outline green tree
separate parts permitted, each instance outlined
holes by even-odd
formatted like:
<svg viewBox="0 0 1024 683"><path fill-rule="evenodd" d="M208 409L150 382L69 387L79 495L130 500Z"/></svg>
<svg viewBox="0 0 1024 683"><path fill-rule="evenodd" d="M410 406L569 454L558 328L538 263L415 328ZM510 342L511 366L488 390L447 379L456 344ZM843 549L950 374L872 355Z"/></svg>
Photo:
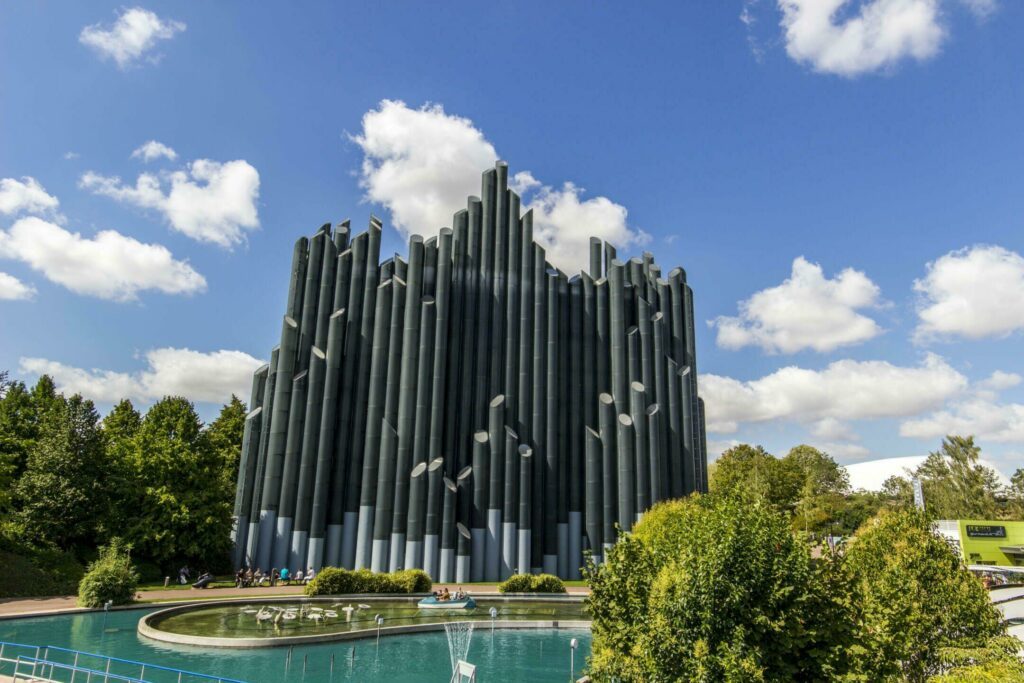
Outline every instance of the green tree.
<svg viewBox="0 0 1024 683"><path fill-rule="evenodd" d="M978 462L981 450L974 442L973 437L948 436L943 440L939 450L931 453L914 474L922 481L926 509L934 517L940 519L984 519L999 516L999 506L996 499L1000 487L996 473Z"/></svg>
<svg viewBox="0 0 1024 683"><path fill-rule="evenodd" d="M782 466L800 472L802 480L798 501L795 505L793 523L794 529L820 536L835 530L835 521L846 503L846 496L849 492L849 476L845 469L839 466L831 456L811 446L801 444L791 449L782 460Z"/></svg>
<svg viewBox="0 0 1024 683"><path fill-rule="evenodd" d="M828 679L846 674L845 651L852 641L853 629L841 584L842 577L827 562L813 563L808 547L792 536L787 518L766 503L749 503L732 496L694 496L688 499L663 503L650 510L635 528L610 550L605 564L586 568L591 590L588 606L592 617L593 643L589 671L597 680L652 681L804 681Z"/></svg>
<svg viewBox="0 0 1024 683"><path fill-rule="evenodd" d="M711 468L709 486L712 493L741 497L753 501L763 501L785 511L792 511L800 498L805 476L795 459L780 460L760 447L741 444L724 452Z"/></svg>
<svg viewBox="0 0 1024 683"><path fill-rule="evenodd" d="M218 416L207 428L207 432L211 447L218 456L223 464L222 471L227 486L233 488L236 482L246 415L247 411L244 403L233 394L230 401L223 406Z"/></svg>
<svg viewBox="0 0 1024 683"><path fill-rule="evenodd" d="M92 402L76 395L44 410L38 438L29 454L25 471L14 487L19 508L18 518L28 534L39 542L65 549L95 547L95 532L106 509L105 499L104 470L105 453L98 415Z"/></svg>
<svg viewBox="0 0 1024 683"><path fill-rule="evenodd" d="M993 638L1004 634L999 613L992 605L981 583L968 572L949 543L932 530L930 520L916 509L887 510L864 526L847 550L845 563L854 583L853 595L861 609L863 648L856 651L853 658L861 674L869 681L924 681L947 670L943 657L948 648L985 648Z"/></svg>
<svg viewBox="0 0 1024 683"><path fill-rule="evenodd" d="M83 607L92 608L103 607L108 601L116 606L133 602L140 577L131 562L129 551L118 539L113 539L109 545L100 549L99 556L88 568L79 585L78 605Z"/></svg>
<svg viewBox="0 0 1024 683"><path fill-rule="evenodd" d="M25 470L29 455L39 436L40 425L44 416L61 405L63 399L57 394L52 380L46 375L41 376L34 388L30 390L22 382L10 381L5 371L0 382L0 512L9 510L13 501L10 495L13 491L15 483Z"/></svg>
<svg viewBox="0 0 1024 683"><path fill-rule="evenodd" d="M213 448L191 403L182 397L166 397L152 406L139 426L129 458L132 476L136 482L134 497L126 507L134 517L125 520L126 538L139 555L165 566L181 559L217 565L225 557L230 545L232 490L225 483L221 458Z"/></svg>

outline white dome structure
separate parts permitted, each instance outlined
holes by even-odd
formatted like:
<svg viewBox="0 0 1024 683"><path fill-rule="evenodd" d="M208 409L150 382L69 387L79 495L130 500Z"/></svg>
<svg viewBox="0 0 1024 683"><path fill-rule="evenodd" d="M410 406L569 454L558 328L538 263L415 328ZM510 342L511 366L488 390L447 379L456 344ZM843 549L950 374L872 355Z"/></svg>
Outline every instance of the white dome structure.
<svg viewBox="0 0 1024 683"><path fill-rule="evenodd" d="M892 476L901 476L909 479L911 473L924 463L928 455L886 458L857 463L844 466L848 473L852 490L880 491L885 481ZM1009 480L993 463L982 458L979 463L995 472L1000 484L1006 487L1010 484Z"/></svg>

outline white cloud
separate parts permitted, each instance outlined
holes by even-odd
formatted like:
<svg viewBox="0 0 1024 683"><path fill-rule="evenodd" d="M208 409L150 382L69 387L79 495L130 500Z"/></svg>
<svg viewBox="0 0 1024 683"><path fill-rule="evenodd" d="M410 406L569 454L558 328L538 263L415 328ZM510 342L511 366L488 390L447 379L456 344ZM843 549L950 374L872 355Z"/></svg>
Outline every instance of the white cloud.
<svg viewBox="0 0 1024 683"><path fill-rule="evenodd" d="M131 157L141 159L147 163L151 161L162 157L172 161L176 160L178 155L172 148L162 143L155 140L150 140L139 147L132 152Z"/></svg>
<svg viewBox="0 0 1024 683"><path fill-rule="evenodd" d="M99 23L83 28L79 37L80 42L96 51L101 57L113 59L120 68L124 69L141 58L144 54L153 49L158 41L170 39L176 34L185 30L186 26L183 22L161 18L151 11L136 7L124 11L112 26L105 28Z"/></svg>
<svg viewBox="0 0 1024 683"><path fill-rule="evenodd" d="M66 160L74 160L80 157L79 153L72 151L68 151L62 156Z"/></svg>
<svg viewBox="0 0 1024 683"><path fill-rule="evenodd" d="M978 383L979 387L984 390L999 391L1017 386L1023 379L1020 374L1006 372L998 370L992 373L988 378Z"/></svg>
<svg viewBox="0 0 1024 683"><path fill-rule="evenodd" d="M59 218L57 210L59 206L59 200L54 196L50 195L40 183L34 178L25 176L20 181L14 178L6 178L0 179L0 213L7 215L12 215L24 213L35 214L47 214Z"/></svg>
<svg viewBox="0 0 1024 683"><path fill-rule="evenodd" d="M363 116L361 133L351 138L364 152L360 181L368 200L381 204L390 211L394 225L402 234L419 233L430 237L450 222L455 211L465 206L467 196L479 193L481 172L493 166L499 154L471 120L446 113L441 105L427 105L415 110L400 101L385 100ZM544 185L528 172L514 174L511 184L519 192L534 191L536 197L523 203L523 210L534 209L534 235L548 250L548 258L555 265L571 272L587 266L589 236L596 235L622 248L646 242L646 235L627 226L625 208L604 197L581 198L581 189L568 181L559 188Z"/></svg>
<svg viewBox="0 0 1024 683"><path fill-rule="evenodd" d="M815 441L809 444L818 449L831 455L841 461L847 462L852 461L862 460L871 455L871 450L857 443L843 442Z"/></svg>
<svg viewBox="0 0 1024 683"><path fill-rule="evenodd" d="M900 426L900 436L927 439L940 438L950 434L973 435L981 439L997 442L1024 442L1024 405L1013 403L1000 403L997 392L1019 385L1022 380L1021 375L996 370L987 378L975 384L972 391L966 396L952 402L943 409L918 419L903 421Z"/></svg>
<svg viewBox="0 0 1024 683"><path fill-rule="evenodd" d="M850 0L778 0L785 37L787 54L796 61L809 65L816 71L851 77L892 67L907 57L922 61L937 55L946 34L940 22L939 0L866 0L858 5Z"/></svg>
<svg viewBox="0 0 1024 683"><path fill-rule="evenodd" d="M717 329L717 345L733 350L754 344L769 353L793 353L806 349L827 352L840 347L860 343L876 336L883 331L874 320L860 313L858 309L879 307L880 290L863 272L848 268L842 271L833 279L826 279L820 265L809 262L801 256L793 260L791 276L780 285L760 291L739 304L739 316L721 316L708 323Z"/></svg>
<svg viewBox="0 0 1024 683"><path fill-rule="evenodd" d="M854 441L860 439L848 423L840 419L833 417L826 417L812 424L810 428L811 432L817 437L833 441L841 440L844 441Z"/></svg>
<svg viewBox="0 0 1024 683"><path fill-rule="evenodd" d="M36 292L35 288L30 285L26 285L16 278L4 272L0 272L0 301L7 300L28 300L32 298Z"/></svg>
<svg viewBox="0 0 1024 683"><path fill-rule="evenodd" d="M740 424L782 420L811 423L831 418L842 420L911 416L939 407L949 398L961 393L967 386L967 379L935 354L928 354L918 367L901 367L882 361L839 360L820 370L812 370L789 366L756 380L744 381L712 374L701 375L700 391L707 407L707 431L719 433L734 433Z"/></svg>
<svg viewBox="0 0 1024 683"><path fill-rule="evenodd" d="M256 169L243 159L223 163L202 159L190 163L187 171L178 171L163 176L170 188L165 192L160 176L148 173L140 174L134 187L124 184L118 176L102 176L90 171L81 176L80 186L93 192L123 202L162 213L172 228L198 241L213 243L228 248L244 240L244 231L259 227L257 204L259 193L259 175Z"/></svg>
<svg viewBox="0 0 1024 683"><path fill-rule="evenodd" d="M983 396L977 396L957 403L945 410L938 411L919 419L903 421L900 426L900 436L925 439L933 439L952 434L963 435L973 435L981 439L998 442L1024 442L1024 405L1013 403L1000 403Z"/></svg>
<svg viewBox="0 0 1024 683"><path fill-rule="evenodd" d="M185 261L175 260L168 249L159 244L146 244L111 230L102 231L89 239L36 217L19 219L7 232L0 230L0 256L22 261L52 281L80 294L118 301L134 301L140 291L154 289L170 294L190 294L205 290L206 280Z"/></svg>
<svg viewBox="0 0 1024 683"><path fill-rule="evenodd" d="M157 348L145 353L146 369L134 372L120 372L98 369L84 369L41 358L20 358L21 373L36 375L47 374L53 378L59 390L68 393L78 393L93 400L109 403L125 398L141 402L147 402L171 395L182 396L197 402L225 403L233 393L244 400L250 392L253 371L264 362L240 351L222 350L205 353L184 348Z"/></svg>
<svg viewBox="0 0 1024 683"><path fill-rule="evenodd" d="M927 275L914 283L914 290L920 294L918 309L920 321L915 331L915 339L921 341L958 336L973 339L1004 336L1024 328L1024 259L1021 255L998 246L978 245L949 253L927 265Z"/></svg>
<svg viewBox="0 0 1024 683"><path fill-rule="evenodd" d="M983 20L989 17L997 10L998 6L997 0L959 0L978 20Z"/></svg>

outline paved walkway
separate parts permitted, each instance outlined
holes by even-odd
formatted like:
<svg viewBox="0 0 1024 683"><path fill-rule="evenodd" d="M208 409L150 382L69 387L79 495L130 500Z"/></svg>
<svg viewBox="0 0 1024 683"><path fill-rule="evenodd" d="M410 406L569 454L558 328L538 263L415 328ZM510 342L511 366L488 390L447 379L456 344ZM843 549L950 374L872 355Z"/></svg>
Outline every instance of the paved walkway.
<svg viewBox="0 0 1024 683"><path fill-rule="evenodd" d="M264 598L302 594L303 586L287 586L248 588L243 589L232 588L152 590L138 592L138 600L143 603L184 602L238 598ZM73 611L83 611L77 605L76 596L59 596L42 598L20 598L0 600L0 617L22 616L33 614L48 614ZM497 593L497 584L474 584L465 586L472 595L493 593ZM566 589L571 594L589 594L589 587L571 586ZM447 584L451 589L457 584Z"/></svg>

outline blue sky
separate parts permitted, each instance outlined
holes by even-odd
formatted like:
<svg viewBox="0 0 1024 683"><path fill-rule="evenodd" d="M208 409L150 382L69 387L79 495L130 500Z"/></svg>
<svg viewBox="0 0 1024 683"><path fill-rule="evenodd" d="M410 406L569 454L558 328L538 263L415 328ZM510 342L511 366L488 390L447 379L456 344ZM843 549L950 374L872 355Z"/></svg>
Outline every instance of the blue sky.
<svg viewBox="0 0 1024 683"><path fill-rule="evenodd" d="M167 392L187 394L208 418L231 391L245 391L253 364L267 357L280 329L292 242L325 222L349 218L361 229L373 211L386 222L384 251L402 250L404 234L441 228L493 155L508 161L553 246L570 268L581 236L595 230L635 253L651 249L660 263L684 266L697 297L699 371L715 448L750 440L780 454L800 441L825 447L842 462L926 453L948 432L976 433L987 457L1008 474L1024 463L1024 366L1020 355L1024 315L1024 135L1024 5L1004 0L722 0L704 3L406 3L270 5L148 2L138 6L99 3L7 2L0 9L0 365L29 382L44 370L107 407L114 396L129 395L143 405Z"/></svg>

